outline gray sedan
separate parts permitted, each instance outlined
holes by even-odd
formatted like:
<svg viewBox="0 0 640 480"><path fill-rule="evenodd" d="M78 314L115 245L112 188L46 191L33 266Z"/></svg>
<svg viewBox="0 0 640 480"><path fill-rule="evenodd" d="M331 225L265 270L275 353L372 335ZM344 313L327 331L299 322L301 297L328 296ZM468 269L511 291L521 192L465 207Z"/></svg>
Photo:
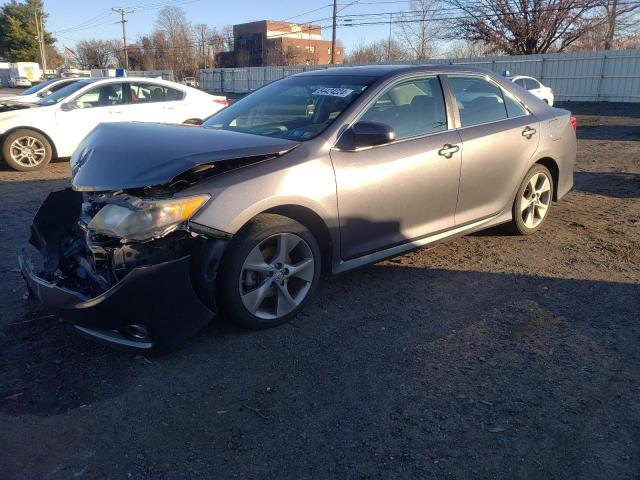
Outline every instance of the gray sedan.
<svg viewBox="0 0 640 480"><path fill-rule="evenodd" d="M575 120L568 111L553 108L507 80L476 68L437 66L380 66L333 69L304 73L269 84L209 118L200 126L121 123L101 125L86 137L72 157L72 188L51 194L34 219L31 243L41 253L20 258L23 274L36 295L84 333L105 341L139 349L168 349L187 339L212 319L215 311L248 328L266 328L288 321L305 306L317 286L321 273L337 274L445 240L501 224L515 234L528 235L542 227L551 209L572 187L576 151Z"/></svg>

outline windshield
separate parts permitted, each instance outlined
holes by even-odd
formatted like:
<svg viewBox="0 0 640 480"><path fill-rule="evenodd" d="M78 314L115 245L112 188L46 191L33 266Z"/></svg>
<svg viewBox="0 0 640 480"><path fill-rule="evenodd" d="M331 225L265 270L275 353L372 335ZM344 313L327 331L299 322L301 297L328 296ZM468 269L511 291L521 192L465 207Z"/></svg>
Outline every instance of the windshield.
<svg viewBox="0 0 640 480"><path fill-rule="evenodd" d="M79 81L71 84L57 91L46 97L42 98L36 102L38 105L45 106L56 104L67 97L73 93L86 86L89 82L83 82Z"/></svg>
<svg viewBox="0 0 640 480"><path fill-rule="evenodd" d="M55 80L47 80L49 81L44 81L34 85L31 87L26 89L17 95L24 96L29 95L37 92L53 82Z"/></svg>
<svg viewBox="0 0 640 480"><path fill-rule="evenodd" d="M291 77L270 84L245 97L206 120L203 125L207 127L294 140L308 140L320 134L374 81L375 77L329 76L311 76Z"/></svg>

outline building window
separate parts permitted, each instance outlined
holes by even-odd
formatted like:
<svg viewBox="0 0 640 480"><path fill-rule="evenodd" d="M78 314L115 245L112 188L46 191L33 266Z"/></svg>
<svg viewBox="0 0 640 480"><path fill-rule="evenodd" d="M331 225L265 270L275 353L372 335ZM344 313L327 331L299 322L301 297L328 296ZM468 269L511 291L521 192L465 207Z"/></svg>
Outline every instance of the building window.
<svg viewBox="0 0 640 480"><path fill-rule="evenodd" d="M305 45L305 51L312 53L316 52L315 51L315 46L311 46L307 45L306 47Z"/></svg>

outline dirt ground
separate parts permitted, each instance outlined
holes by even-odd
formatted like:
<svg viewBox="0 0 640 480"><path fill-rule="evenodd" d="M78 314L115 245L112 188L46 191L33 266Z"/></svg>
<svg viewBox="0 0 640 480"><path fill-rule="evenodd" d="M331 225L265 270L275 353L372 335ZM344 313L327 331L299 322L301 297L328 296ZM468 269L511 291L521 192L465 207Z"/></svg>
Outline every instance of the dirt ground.
<svg viewBox="0 0 640 480"><path fill-rule="evenodd" d="M137 479L228 478L258 479L395 478L472 479L639 479L640 470L640 116L637 108L624 117L592 104L593 115L579 115L579 149L574 191L554 207L543 230L528 238L509 236L495 230L461 238L429 250L418 251L362 270L324 281L313 304L294 322L265 332L243 331L218 320L184 348L169 355L147 359L105 348L81 337L31 299L23 299L25 288L17 269L15 251L28 234L29 221L48 192L68 185L68 162L60 161L41 173L24 174L0 169L0 477L6 479L132 478Z"/></svg>

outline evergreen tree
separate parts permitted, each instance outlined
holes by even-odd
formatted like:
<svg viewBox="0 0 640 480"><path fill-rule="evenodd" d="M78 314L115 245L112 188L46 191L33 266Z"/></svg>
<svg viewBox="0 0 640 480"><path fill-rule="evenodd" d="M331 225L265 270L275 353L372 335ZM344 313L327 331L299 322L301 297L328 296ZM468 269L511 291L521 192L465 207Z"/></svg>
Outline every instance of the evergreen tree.
<svg viewBox="0 0 640 480"><path fill-rule="evenodd" d="M0 57L12 62L27 61L40 62L36 23L36 14L43 15L43 0L27 0L23 2L12 0L0 8ZM45 46L53 46L55 39L49 32L44 34Z"/></svg>

